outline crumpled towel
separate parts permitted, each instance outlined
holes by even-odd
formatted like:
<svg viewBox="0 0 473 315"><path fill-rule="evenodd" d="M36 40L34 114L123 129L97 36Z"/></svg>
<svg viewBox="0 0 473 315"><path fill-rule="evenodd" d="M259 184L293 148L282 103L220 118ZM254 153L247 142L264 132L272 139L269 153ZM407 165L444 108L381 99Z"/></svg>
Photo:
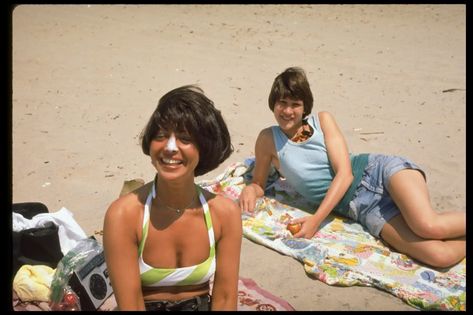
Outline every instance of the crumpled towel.
<svg viewBox="0 0 473 315"><path fill-rule="evenodd" d="M21 301L41 301L45 302L49 301L50 288L55 270L48 266L42 265L23 265L16 274L13 281L13 288Z"/></svg>
<svg viewBox="0 0 473 315"><path fill-rule="evenodd" d="M16 232L32 228L44 227L47 222L52 222L58 226L58 234L62 253L66 255L69 250L75 247L80 240L87 238L86 234L77 222L74 220L72 212L71 212L63 206L58 212L36 214L32 219L26 219L21 214L13 212L12 221L12 229Z"/></svg>

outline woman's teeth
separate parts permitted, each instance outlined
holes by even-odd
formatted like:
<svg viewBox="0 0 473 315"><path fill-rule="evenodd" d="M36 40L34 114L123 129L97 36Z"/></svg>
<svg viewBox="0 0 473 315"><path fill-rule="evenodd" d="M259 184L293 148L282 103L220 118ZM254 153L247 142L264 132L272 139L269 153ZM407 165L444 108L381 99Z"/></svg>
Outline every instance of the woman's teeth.
<svg viewBox="0 0 473 315"><path fill-rule="evenodd" d="M167 164L180 164L181 162L180 160L176 160L172 159L163 158L162 161Z"/></svg>

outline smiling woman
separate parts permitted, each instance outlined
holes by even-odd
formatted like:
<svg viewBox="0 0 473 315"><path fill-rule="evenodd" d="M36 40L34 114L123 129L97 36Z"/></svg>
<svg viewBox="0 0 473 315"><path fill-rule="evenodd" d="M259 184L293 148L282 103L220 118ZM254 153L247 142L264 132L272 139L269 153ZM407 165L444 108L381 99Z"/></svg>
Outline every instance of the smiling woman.
<svg viewBox="0 0 473 315"><path fill-rule="evenodd" d="M181 143L187 144L191 142L196 145L199 151L199 163L195 171L195 176L200 176L214 169L225 160L229 157L233 150L228 129L220 112L214 106L213 102L205 96L200 88L191 85L178 88L169 92L160 99L157 109L153 113L142 135L142 149L145 154L150 155L150 145L153 140L162 140L169 137L174 131Z"/></svg>
<svg viewBox="0 0 473 315"><path fill-rule="evenodd" d="M292 187L315 205L305 217L295 219L291 223L300 224L300 230L291 230L295 237L312 238L332 211L360 223L374 236L382 239L397 250L433 267L442 268L449 267L461 261L466 255L466 215L464 211L450 211L441 213L433 209L429 196L425 173L418 165L404 157L372 153L354 154L350 153L344 137L333 115L326 111L311 114L313 106L313 97L304 69L297 67L291 67L286 69L275 78L269 94L268 104L278 124L262 130L257 138L255 148L255 165L252 182L243 189L239 197L241 209L245 211L254 211L257 198L264 196L265 189L270 167L274 166Z"/></svg>
<svg viewBox="0 0 473 315"><path fill-rule="evenodd" d="M113 202L107 211L104 223L104 246L107 265L119 310L236 310L239 265L242 231L239 206L231 200L208 192L194 183L195 176L200 176L218 167L233 151L229 132L221 114L200 88L191 85L174 89L162 97L142 133L142 151L151 158L151 162L157 171L154 181L145 185ZM213 277L214 283L211 297L209 283Z"/></svg>

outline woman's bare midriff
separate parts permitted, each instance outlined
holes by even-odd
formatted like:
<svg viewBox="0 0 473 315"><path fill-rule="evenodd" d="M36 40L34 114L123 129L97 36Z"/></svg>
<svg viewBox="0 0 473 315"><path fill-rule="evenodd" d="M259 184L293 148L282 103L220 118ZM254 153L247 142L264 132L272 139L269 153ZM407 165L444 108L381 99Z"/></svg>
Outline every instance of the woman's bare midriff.
<svg viewBox="0 0 473 315"><path fill-rule="evenodd" d="M169 286L153 288L143 288L143 293L144 301L168 300L173 301L187 299L191 298L195 296L199 296L208 293L210 289L208 282L202 284L181 286Z"/></svg>

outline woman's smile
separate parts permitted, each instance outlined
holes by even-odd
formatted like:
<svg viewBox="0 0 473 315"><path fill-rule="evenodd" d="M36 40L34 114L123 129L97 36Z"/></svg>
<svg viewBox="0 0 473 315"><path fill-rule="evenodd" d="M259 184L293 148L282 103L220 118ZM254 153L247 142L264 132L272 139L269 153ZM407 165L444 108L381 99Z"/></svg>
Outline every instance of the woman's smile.
<svg viewBox="0 0 473 315"><path fill-rule="evenodd" d="M181 160L166 158L161 158L160 160L162 164L169 165L176 165L181 164L184 162Z"/></svg>

